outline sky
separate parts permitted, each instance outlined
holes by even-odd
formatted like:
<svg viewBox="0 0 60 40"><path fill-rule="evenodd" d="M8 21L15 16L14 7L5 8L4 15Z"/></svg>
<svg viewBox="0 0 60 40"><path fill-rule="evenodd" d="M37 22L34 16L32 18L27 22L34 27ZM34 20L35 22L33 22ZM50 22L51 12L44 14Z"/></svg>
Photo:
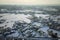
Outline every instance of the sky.
<svg viewBox="0 0 60 40"><path fill-rule="evenodd" d="M60 0L0 0L0 4L11 4L16 5L14 4L21 5L60 5Z"/></svg>

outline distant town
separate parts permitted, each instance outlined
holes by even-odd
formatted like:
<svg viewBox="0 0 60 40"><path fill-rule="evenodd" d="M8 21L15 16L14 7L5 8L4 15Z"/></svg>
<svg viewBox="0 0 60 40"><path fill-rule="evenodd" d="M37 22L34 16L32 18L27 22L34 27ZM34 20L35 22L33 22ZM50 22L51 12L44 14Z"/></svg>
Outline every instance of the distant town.
<svg viewBox="0 0 60 40"><path fill-rule="evenodd" d="M42 38L41 40L44 40L43 37L44 39L44 37L48 37L48 39L45 38L45 40L47 40L51 40L49 39L53 40L51 38L50 32L51 34L53 30L53 33L57 33L57 36L60 37L60 7L58 6L15 6L17 5L13 6L12 5L6 6L8 5L4 6L6 5L0 5L0 39L3 40L9 40L10 37L10 40L14 40L16 39L12 39L15 38L17 39L15 40L19 40L18 38L24 38L20 40L29 40L30 39L23 39L26 38L36 38L42 37ZM34 39L32 39L32 40L33 40ZM39 39L37 39L37 40L38 40ZM54 40L55 40L55 39L54 38Z"/></svg>

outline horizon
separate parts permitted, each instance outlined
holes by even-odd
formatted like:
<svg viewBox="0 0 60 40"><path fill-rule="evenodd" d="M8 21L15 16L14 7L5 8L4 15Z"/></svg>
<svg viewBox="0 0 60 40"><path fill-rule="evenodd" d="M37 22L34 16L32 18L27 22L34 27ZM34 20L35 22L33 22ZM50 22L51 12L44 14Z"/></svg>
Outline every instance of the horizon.
<svg viewBox="0 0 60 40"><path fill-rule="evenodd" d="M0 4L0 6L5 6L3 5L8 6L8 5L15 6L60 6L60 5L24 5L12 4Z"/></svg>

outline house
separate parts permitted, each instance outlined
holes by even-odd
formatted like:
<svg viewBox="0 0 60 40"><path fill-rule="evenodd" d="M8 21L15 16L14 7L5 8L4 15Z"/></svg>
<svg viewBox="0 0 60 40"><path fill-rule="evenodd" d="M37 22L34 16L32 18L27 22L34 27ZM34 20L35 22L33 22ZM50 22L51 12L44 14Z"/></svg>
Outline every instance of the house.
<svg viewBox="0 0 60 40"><path fill-rule="evenodd" d="M50 17L50 21L51 25L50 28L57 30L59 30L60 28L60 16L54 15Z"/></svg>

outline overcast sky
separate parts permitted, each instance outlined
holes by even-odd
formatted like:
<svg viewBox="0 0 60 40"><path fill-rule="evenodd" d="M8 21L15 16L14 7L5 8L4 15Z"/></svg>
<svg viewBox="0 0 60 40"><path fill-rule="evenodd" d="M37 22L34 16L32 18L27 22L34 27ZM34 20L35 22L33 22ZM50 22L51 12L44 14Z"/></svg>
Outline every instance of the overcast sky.
<svg viewBox="0 0 60 40"><path fill-rule="evenodd" d="M25 5L60 5L60 0L0 0L0 4L12 4Z"/></svg>

